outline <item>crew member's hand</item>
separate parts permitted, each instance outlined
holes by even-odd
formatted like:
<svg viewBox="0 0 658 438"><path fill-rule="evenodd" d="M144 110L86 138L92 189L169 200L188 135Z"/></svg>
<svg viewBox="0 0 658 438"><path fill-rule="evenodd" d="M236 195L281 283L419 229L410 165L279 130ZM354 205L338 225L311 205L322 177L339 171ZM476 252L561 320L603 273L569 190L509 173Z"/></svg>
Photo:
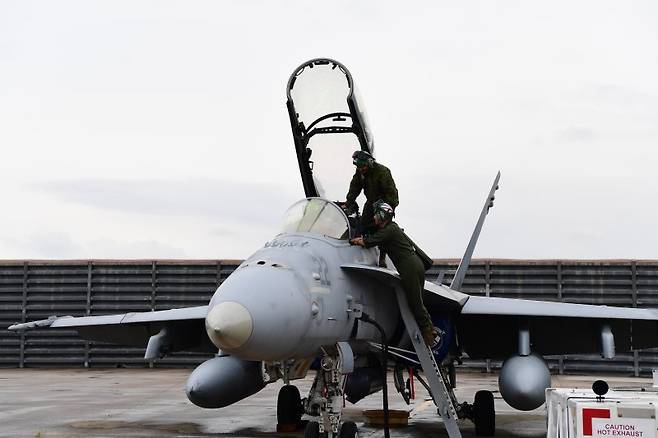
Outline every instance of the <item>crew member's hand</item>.
<svg viewBox="0 0 658 438"><path fill-rule="evenodd" d="M363 246L364 246L364 244L363 237L358 237L350 240L350 244L354 245Z"/></svg>
<svg viewBox="0 0 658 438"><path fill-rule="evenodd" d="M340 204L341 207L347 216L349 216L357 212L358 210L358 205L354 202L351 203L346 201L346 202Z"/></svg>

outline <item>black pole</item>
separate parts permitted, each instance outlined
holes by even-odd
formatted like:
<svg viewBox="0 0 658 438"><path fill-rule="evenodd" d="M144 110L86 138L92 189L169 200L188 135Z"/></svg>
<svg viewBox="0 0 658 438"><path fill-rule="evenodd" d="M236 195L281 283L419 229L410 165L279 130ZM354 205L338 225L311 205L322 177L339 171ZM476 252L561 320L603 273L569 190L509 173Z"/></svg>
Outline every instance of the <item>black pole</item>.
<svg viewBox="0 0 658 438"><path fill-rule="evenodd" d="M378 323L365 313L363 313L361 319L365 322L372 324L379 330L381 337L381 341L383 348L382 367L383 381L383 385L382 389L383 397L384 429L384 434L385 438L390 438L389 423L389 409L388 402L387 379L387 368L388 350L388 346L384 330Z"/></svg>

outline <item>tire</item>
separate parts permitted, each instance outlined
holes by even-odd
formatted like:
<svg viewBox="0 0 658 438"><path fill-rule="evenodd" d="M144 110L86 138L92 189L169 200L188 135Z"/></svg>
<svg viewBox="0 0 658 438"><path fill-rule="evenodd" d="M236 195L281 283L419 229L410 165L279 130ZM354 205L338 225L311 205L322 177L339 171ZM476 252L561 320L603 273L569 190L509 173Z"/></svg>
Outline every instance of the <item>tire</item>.
<svg viewBox="0 0 658 438"><path fill-rule="evenodd" d="M456 389L457 388L457 384L456 369L454 365L450 365L448 369L448 376L450 385L452 389Z"/></svg>
<svg viewBox="0 0 658 438"><path fill-rule="evenodd" d="M297 424L300 422L302 414L301 400L299 391L297 387L292 385L285 385L279 391L277 403L277 422L280 424Z"/></svg>
<svg viewBox="0 0 658 438"><path fill-rule="evenodd" d="M305 429L304 434L304 438L319 438L320 436L319 427L319 423L315 421L309 421L306 426Z"/></svg>
<svg viewBox="0 0 658 438"><path fill-rule="evenodd" d="M474 400L474 412L473 421L475 425L475 432L477 436L493 436L495 433L495 413L493 392L482 390L477 392L476 392Z"/></svg>
<svg viewBox="0 0 658 438"><path fill-rule="evenodd" d="M346 422L342 424L340 431L339 436L339 438L358 438L358 431L357 427L355 423L351 421Z"/></svg>

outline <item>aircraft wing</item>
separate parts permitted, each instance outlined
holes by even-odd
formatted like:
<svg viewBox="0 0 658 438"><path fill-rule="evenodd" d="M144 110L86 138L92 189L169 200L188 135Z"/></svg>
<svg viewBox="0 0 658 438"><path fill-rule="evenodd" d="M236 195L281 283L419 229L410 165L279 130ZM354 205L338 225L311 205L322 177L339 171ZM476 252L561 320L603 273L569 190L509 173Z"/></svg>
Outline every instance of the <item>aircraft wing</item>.
<svg viewBox="0 0 658 438"><path fill-rule="evenodd" d="M423 299L430 314L434 315L448 311L456 311L459 315L457 322L459 344L471 358L504 359L518 352L519 331L526 328L529 332L532 351L544 355L601 353L602 349L602 330L607 326L612 332L617 352L658 347L658 309L642 309L490 297L470 296L446 287L425 281ZM358 264L345 264L340 267L344 270L369 277L392 287L400 280L397 272L384 268Z"/></svg>
<svg viewBox="0 0 658 438"><path fill-rule="evenodd" d="M423 299L428 309L431 313L433 309L446 309L446 304L450 308L457 308L463 306L469 299L469 295L453 290L445 286L425 281L424 288ZM355 264L345 264L340 267L349 272L353 272L359 275L364 275L379 281L385 284L395 285L400 283L400 279L399 274L395 271L385 268L367 265Z"/></svg>
<svg viewBox="0 0 658 438"><path fill-rule="evenodd" d="M152 336L159 334L166 328L167 338L167 352L179 351L183 350L216 352L216 348L210 343L205 330L205 318L208 306L191 307L149 312L139 312L110 315L75 317L70 316L54 317L43 320L17 324L10 326L9 330L21 332L34 329L51 328L75 329L83 339L123 345L140 346L146 346Z"/></svg>
<svg viewBox="0 0 658 438"><path fill-rule="evenodd" d="M529 331L532 350L542 355L600 353L602 349L602 329L609 328L612 333L616 350L620 352L647 348L658 347L658 309L647 309L615 307L492 297L471 296L461 310L458 325L459 343L471 358L505 358L518 352L518 335L521 328Z"/></svg>

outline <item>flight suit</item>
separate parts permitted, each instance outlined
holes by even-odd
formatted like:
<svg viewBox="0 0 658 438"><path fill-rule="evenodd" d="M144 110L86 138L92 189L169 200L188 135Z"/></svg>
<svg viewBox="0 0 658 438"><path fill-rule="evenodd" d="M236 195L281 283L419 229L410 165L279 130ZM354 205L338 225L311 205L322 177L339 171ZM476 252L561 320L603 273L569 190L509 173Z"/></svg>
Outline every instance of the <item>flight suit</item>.
<svg viewBox="0 0 658 438"><path fill-rule="evenodd" d="M395 209L399 203L398 196L398 192L390 171L388 168L374 161L371 167L363 174L357 170L352 178L346 198L347 206L351 208L356 203L356 199L363 189L366 200L361 216L361 224L363 232L370 232L375 230L373 203L381 199Z"/></svg>
<svg viewBox="0 0 658 438"><path fill-rule="evenodd" d="M433 325L422 298L422 293L424 289L425 269L424 263L417 254L414 245L406 235L395 222L390 222L382 228L379 228L373 235L364 236L363 241L365 248L377 246L384 249L397 269L399 273L408 304L418 324L421 331L431 329Z"/></svg>

